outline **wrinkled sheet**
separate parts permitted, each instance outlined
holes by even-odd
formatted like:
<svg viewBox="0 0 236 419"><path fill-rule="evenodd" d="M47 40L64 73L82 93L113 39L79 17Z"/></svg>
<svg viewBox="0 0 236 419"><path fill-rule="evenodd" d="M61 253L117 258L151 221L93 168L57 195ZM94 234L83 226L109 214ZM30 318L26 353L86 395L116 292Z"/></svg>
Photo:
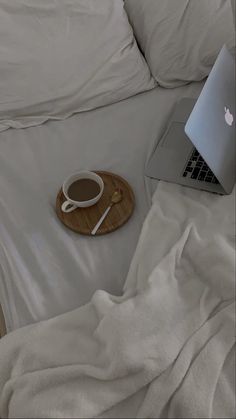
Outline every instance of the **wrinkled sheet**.
<svg viewBox="0 0 236 419"><path fill-rule="evenodd" d="M153 204L145 222L125 286L123 297L115 297L103 291L97 291L89 304L76 310L47 321L20 329L3 338L0 344L0 417L72 417L89 418L93 417L184 418L235 417L234 348L235 338L234 267L235 248L234 235L235 220L234 209L234 194L224 197L160 182L153 199Z"/></svg>
<svg viewBox="0 0 236 419"><path fill-rule="evenodd" d="M151 182L144 180L144 167L156 141L160 138L165 129L173 107L176 101L183 96L197 96L203 85L197 83L181 88L168 90L160 88L131 98L113 105L76 115L64 121L49 122L41 126L18 130L12 129L0 133L0 302L2 306L8 332L24 325L55 316L87 303L97 289L103 289L115 295L121 295L131 260L135 250L142 225L151 203ZM123 227L111 234L98 237L87 237L78 235L64 227L55 215L55 201L57 193L63 181L69 174L82 169L99 169L111 171L124 177L134 190L136 202L135 210L130 220Z"/></svg>
<svg viewBox="0 0 236 419"><path fill-rule="evenodd" d="M155 83L151 76L148 66L138 48L123 5L123 0L46 0L19 0L15 1L0 0L0 132L10 128L22 128L39 125L48 120L62 120L77 112L86 111L110 104L153 88Z"/></svg>

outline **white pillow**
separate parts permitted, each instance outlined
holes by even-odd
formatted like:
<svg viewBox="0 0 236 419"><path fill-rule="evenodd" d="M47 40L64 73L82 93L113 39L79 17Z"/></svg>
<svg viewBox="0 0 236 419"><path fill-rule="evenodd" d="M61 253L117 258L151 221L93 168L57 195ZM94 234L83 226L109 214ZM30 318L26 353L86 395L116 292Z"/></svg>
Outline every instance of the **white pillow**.
<svg viewBox="0 0 236 419"><path fill-rule="evenodd" d="M123 0L0 0L0 131L11 127L20 128L40 124L49 119L63 119L76 112L88 110L115 102L154 87L155 83L144 59L138 48L124 8Z"/></svg>
<svg viewBox="0 0 236 419"><path fill-rule="evenodd" d="M135 35L140 47L144 54L154 77L163 87L175 87L193 81L197 81L204 78L208 75L223 44L226 43L229 47L233 47L235 38L232 9L230 0L125 0L125 7L134 30Z"/></svg>

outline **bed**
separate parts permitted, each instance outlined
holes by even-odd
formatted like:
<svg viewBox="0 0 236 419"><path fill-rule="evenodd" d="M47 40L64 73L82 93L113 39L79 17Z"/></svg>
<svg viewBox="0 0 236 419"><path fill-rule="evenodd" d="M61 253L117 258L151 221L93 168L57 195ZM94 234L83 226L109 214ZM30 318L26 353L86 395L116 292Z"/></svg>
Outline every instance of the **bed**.
<svg viewBox="0 0 236 419"><path fill-rule="evenodd" d="M0 160L1 172L1 224L0 228L1 244L1 276L0 287L1 303L5 317L8 332L30 323L49 318L82 305L89 301L96 289L103 289L115 295L121 294L143 222L150 206L152 191L148 181L143 174L146 161L155 143L165 129L168 118L176 101L183 96L196 97L202 88L201 82L168 91L159 87L151 91L112 105L90 112L76 115L64 121L49 122L39 127L34 127L23 130L8 130L1 133ZM95 238L77 235L62 225L55 214L55 201L57 193L63 181L70 173L83 168L109 170L126 178L134 190L136 202L135 211L131 219L119 230L109 235Z"/></svg>
<svg viewBox="0 0 236 419"><path fill-rule="evenodd" d="M229 417L234 414L233 338L233 264L234 236L233 195L223 199L209 198L209 194L155 181L144 176L144 168L155 146L164 132L175 103L182 97L198 97L223 42L231 49L235 42L231 6L229 0L178 0L178 12L172 0L100 0L66 0L62 2L22 0L16 3L0 0L0 36L4 41L0 46L0 244L0 337L7 333L0 343L0 416L5 417L160 417ZM125 178L135 192L135 210L127 224L109 235L90 237L79 235L63 226L55 214L56 196L65 178L73 172L82 169L111 171ZM221 278L225 275L227 287L222 287ZM199 264L194 263L196 253Z"/></svg>

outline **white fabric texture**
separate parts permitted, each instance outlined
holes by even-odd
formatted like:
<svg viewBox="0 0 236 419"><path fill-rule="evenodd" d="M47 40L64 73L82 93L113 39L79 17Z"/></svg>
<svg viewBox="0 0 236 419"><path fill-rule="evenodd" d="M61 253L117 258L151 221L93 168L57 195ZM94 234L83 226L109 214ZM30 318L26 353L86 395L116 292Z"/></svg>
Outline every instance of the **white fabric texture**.
<svg viewBox="0 0 236 419"><path fill-rule="evenodd" d="M11 333L0 341L0 417L70 417L89 418L93 417L184 418L199 418L234 417L234 325L234 259L235 255L234 230L235 225L234 204L234 194L224 197L165 183L159 183L150 212L145 222L127 280L123 297L114 297L103 291L97 291L89 304L64 315Z"/></svg>
<svg viewBox="0 0 236 419"><path fill-rule="evenodd" d="M235 25L235 20L236 6L236 1L235 0L231 0L232 11L233 15L234 27Z"/></svg>
<svg viewBox="0 0 236 419"><path fill-rule="evenodd" d="M148 157L153 149L154 143L159 140L165 130L174 105L182 96L197 97L202 87L200 83L169 90L158 88L114 104L88 112L80 113L62 121L49 121L41 126L18 130L12 129L0 133L0 302L3 309L8 331L41 320L47 319L78 307L88 302L97 289L103 289L112 294L121 295L124 284L137 243L143 222L151 204L150 182L145 182L144 169ZM57 193L65 178L75 171L85 169L110 171L122 176L130 183L135 195L135 209L131 218L123 227L108 235L93 237L81 236L63 226L55 214L55 201Z"/></svg>
<svg viewBox="0 0 236 419"><path fill-rule="evenodd" d="M122 0L36 0L0 0L0 132L10 127L19 128L40 124L49 119L63 119L76 112L88 110L118 101L154 87L155 83L151 76L147 65L137 46L132 29L128 21Z"/></svg>
<svg viewBox="0 0 236 419"><path fill-rule="evenodd" d="M235 35L232 10L230 0L164 0L125 0L125 7L131 23L133 27L135 35L140 47L144 54L153 75L160 85L169 88L177 86L193 81L201 80L209 74L217 56L224 44L231 48L235 46Z"/></svg>

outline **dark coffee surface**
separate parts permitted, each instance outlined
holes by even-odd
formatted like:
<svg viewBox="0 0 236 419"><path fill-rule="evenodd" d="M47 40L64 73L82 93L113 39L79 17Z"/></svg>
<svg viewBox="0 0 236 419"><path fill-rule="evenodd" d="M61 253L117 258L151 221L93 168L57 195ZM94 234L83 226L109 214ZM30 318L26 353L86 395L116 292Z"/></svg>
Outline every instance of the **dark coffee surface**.
<svg viewBox="0 0 236 419"><path fill-rule="evenodd" d="M87 201L92 199L96 197L100 192L100 187L97 182L91 179L78 179L69 186L67 193L69 198L75 201Z"/></svg>

